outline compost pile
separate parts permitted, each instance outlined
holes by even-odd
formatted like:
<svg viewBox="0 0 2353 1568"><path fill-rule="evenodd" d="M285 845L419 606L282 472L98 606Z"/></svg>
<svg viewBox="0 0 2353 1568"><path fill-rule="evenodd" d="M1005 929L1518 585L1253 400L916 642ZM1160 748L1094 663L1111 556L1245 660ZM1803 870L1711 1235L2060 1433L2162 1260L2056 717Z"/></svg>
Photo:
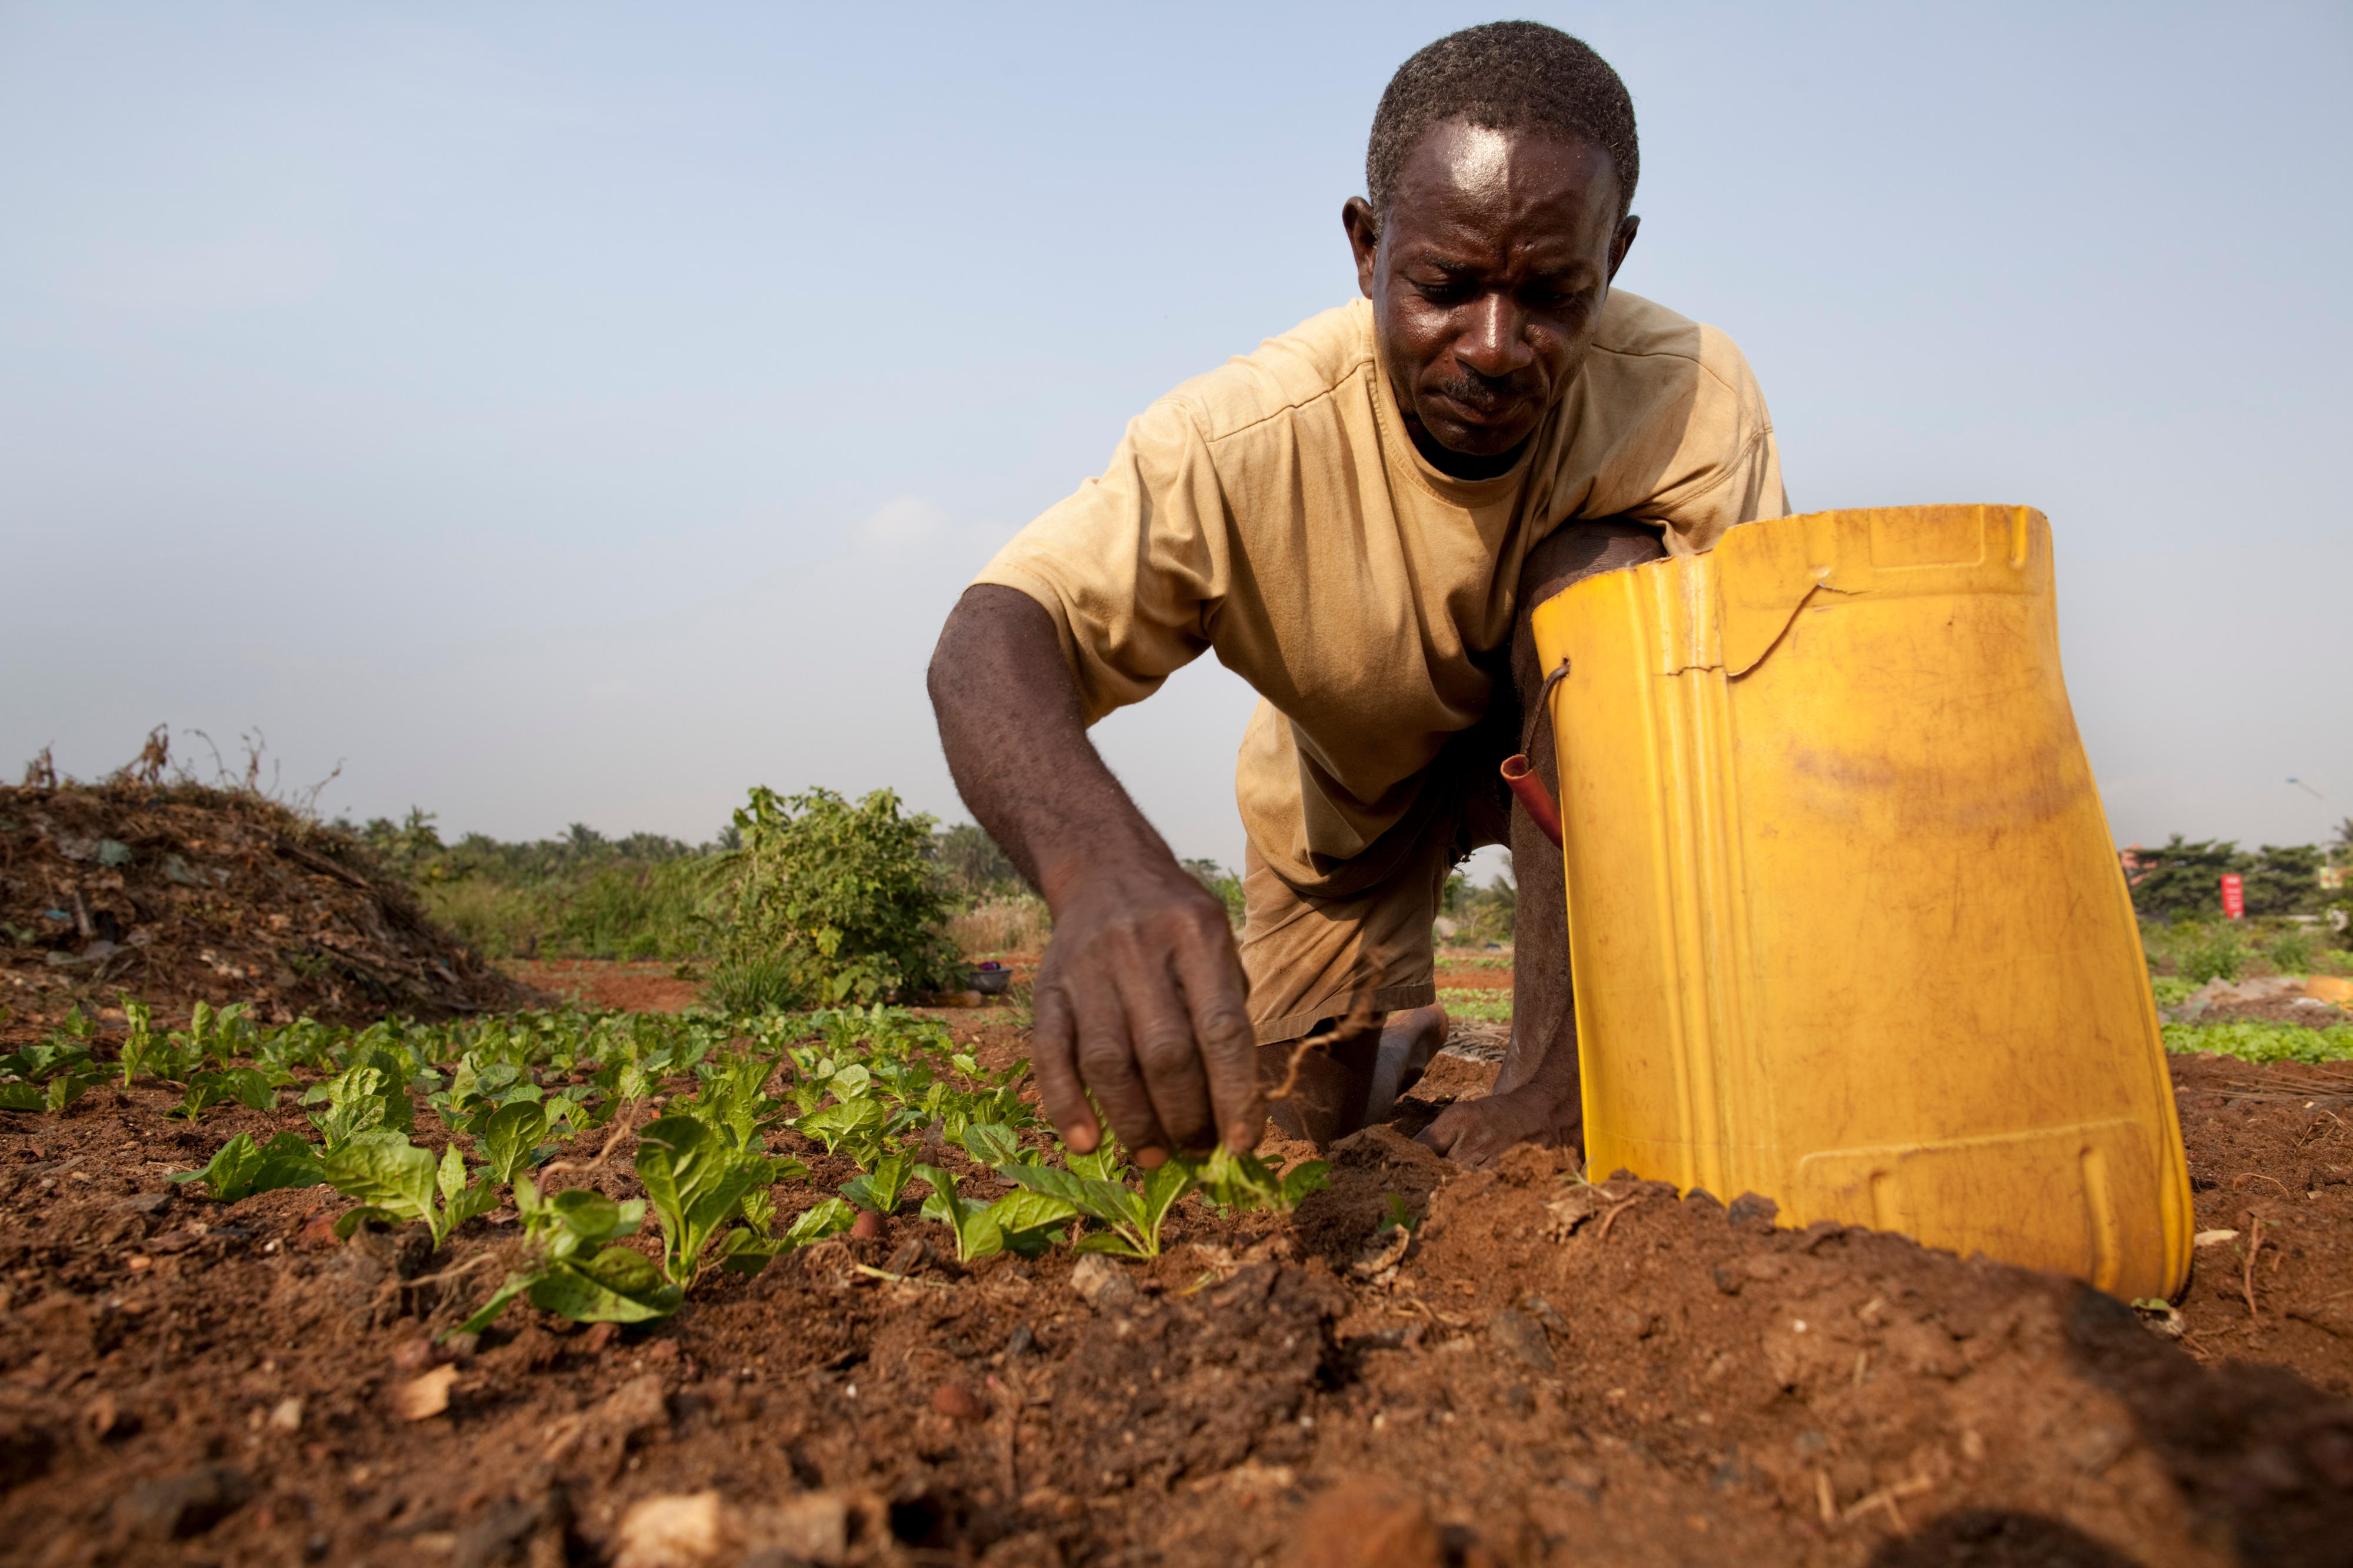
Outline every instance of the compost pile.
<svg viewBox="0 0 2353 1568"><path fill-rule="evenodd" d="M126 995L178 1016L195 1002L249 1004L256 1019L282 1023L304 1015L339 1023L396 1013L433 1018L527 1005L531 994L430 924L406 887L353 837L251 790L121 778L103 783L0 788L0 1004L26 1025L53 1021L75 1004L92 1011Z"/></svg>

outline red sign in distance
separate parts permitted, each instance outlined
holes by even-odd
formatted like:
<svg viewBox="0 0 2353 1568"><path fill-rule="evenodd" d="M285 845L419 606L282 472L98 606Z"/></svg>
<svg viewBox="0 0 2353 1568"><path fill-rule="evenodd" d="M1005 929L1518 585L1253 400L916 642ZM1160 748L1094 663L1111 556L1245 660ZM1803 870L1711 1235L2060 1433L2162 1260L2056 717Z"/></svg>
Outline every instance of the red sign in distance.
<svg viewBox="0 0 2353 1568"><path fill-rule="evenodd" d="M2238 874L2222 874L2220 879L2221 902L2225 919L2236 921L2244 917L2243 879Z"/></svg>

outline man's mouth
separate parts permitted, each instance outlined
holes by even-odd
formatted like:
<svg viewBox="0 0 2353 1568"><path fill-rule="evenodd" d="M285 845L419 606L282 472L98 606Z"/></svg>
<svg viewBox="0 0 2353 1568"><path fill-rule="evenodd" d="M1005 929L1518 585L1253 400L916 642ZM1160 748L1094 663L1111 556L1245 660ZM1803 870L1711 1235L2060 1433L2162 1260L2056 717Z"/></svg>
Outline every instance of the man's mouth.
<svg viewBox="0 0 2353 1568"><path fill-rule="evenodd" d="M1507 386L1497 386L1467 380L1436 383L1430 390L1456 411L1465 423L1482 426L1502 423L1525 405L1529 396L1525 391Z"/></svg>

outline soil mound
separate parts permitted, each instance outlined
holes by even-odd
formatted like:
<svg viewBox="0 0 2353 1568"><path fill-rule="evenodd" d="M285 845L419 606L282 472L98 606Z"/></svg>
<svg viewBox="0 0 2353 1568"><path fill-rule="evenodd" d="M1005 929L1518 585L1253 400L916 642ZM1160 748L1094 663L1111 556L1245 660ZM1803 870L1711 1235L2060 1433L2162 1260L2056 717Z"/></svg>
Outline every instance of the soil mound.
<svg viewBox="0 0 2353 1568"><path fill-rule="evenodd" d="M0 1000L23 1021L50 1021L78 1002L87 1009L127 994L165 1012L183 1013L195 1001L250 1003L258 1018L283 1023L306 1013L323 1021L357 1022L396 1012L426 1018L531 1005L536 998L431 924L407 889L353 837L253 791L122 780L0 788Z"/></svg>

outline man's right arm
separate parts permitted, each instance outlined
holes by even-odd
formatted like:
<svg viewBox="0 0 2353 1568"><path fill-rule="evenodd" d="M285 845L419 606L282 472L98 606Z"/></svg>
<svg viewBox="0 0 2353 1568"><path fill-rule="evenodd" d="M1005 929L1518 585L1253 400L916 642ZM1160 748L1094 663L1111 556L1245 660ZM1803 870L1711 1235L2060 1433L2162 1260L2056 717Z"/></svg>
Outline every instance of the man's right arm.
<svg viewBox="0 0 2353 1568"><path fill-rule="evenodd" d="M949 617L930 665L929 688L954 780L976 817L1049 904L1055 928L1036 982L1032 1062L1047 1112L1069 1147L1082 1152L1096 1147L1102 1131L1086 1096L1091 1091L1121 1140L1148 1167L1168 1148L1202 1149L1220 1138L1237 1151L1256 1145L1265 1115L1241 973L1224 908L1176 860L1113 775L1088 737L1080 697L1049 611L1020 590L983 583L967 590Z"/></svg>

